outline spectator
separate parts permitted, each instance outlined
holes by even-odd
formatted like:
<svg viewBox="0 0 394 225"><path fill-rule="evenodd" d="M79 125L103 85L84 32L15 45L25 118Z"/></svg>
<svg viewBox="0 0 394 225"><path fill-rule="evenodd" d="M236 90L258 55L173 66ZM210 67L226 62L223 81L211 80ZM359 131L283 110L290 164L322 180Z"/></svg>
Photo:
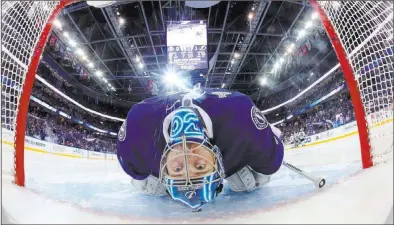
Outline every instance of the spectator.
<svg viewBox="0 0 394 225"><path fill-rule="evenodd" d="M322 103L315 108L309 110L303 114L295 117L290 120L283 123L280 126L282 130L284 143L288 143L290 141L290 137L302 129L305 131L308 136L322 132L333 128L338 127L355 120L352 105L348 93L344 93L333 97L332 99Z"/></svg>
<svg viewBox="0 0 394 225"><path fill-rule="evenodd" d="M34 137L43 140L59 144L88 150L92 150L102 152L108 152L115 153L116 139L110 136L89 130L85 129L79 124L74 123L56 115L53 115L46 111L38 104L32 101L29 106L29 113L27 119L27 126L26 135Z"/></svg>

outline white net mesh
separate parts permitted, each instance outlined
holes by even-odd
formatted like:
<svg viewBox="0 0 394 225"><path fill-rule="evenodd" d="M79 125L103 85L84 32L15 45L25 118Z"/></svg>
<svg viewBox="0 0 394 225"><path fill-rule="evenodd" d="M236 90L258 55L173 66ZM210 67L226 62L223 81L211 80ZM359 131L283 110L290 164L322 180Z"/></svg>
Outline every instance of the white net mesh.
<svg viewBox="0 0 394 225"><path fill-rule="evenodd" d="M319 3L325 13L329 19L335 30L345 51L357 82L367 119L371 149L371 155L375 164L392 158L393 146L393 77L394 73L393 66L393 1L323 1Z"/></svg>
<svg viewBox="0 0 394 225"><path fill-rule="evenodd" d="M3 172L14 173L13 162L13 155L15 140L15 131L17 123L26 123L26 121L16 121L19 108L21 95L23 91L28 68L33 58L35 48L42 35L45 26L48 22L50 16L59 2L42 1L38 2L30 1L1 1L1 31L2 35L1 44L1 110L2 138L2 148L3 152L2 163ZM3 151L9 151L8 153Z"/></svg>

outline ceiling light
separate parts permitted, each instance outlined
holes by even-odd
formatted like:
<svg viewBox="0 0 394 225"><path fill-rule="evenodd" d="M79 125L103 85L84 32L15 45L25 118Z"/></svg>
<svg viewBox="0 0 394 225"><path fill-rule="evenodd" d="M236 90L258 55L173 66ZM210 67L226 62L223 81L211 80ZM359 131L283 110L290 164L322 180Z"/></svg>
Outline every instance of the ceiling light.
<svg viewBox="0 0 394 225"><path fill-rule="evenodd" d="M108 82L108 86L112 87L113 86L109 83Z"/></svg>
<svg viewBox="0 0 394 225"><path fill-rule="evenodd" d="M231 61L231 64L234 64L235 62L235 60L233 58Z"/></svg>
<svg viewBox="0 0 394 225"><path fill-rule="evenodd" d="M91 62L89 62L88 65L89 68L93 68L94 66L95 65Z"/></svg>
<svg viewBox="0 0 394 225"><path fill-rule="evenodd" d="M315 74L312 72L311 71L310 76L313 76Z"/></svg>
<svg viewBox="0 0 394 225"><path fill-rule="evenodd" d="M299 31L297 39L299 39L305 36L306 35L306 31L304 30L300 30L302 31Z"/></svg>
<svg viewBox="0 0 394 225"><path fill-rule="evenodd" d="M239 53L234 53L234 58L237 59L241 56L240 55Z"/></svg>
<svg viewBox="0 0 394 225"><path fill-rule="evenodd" d="M221 88L224 88L225 86L224 82L223 84L222 82Z"/></svg>
<svg viewBox="0 0 394 225"><path fill-rule="evenodd" d="M295 44L293 43L288 47L287 52L290 53L292 52L295 46Z"/></svg>
<svg viewBox="0 0 394 225"><path fill-rule="evenodd" d="M267 84L266 83L266 78L261 78L260 80L260 84L263 85Z"/></svg>
<svg viewBox="0 0 394 225"><path fill-rule="evenodd" d="M83 50L81 49L77 49L76 52L78 55L83 56L84 54Z"/></svg>
<svg viewBox="0 0 394 225"><path fill-rule="evenodd" d="M176 74L175 73L170 71L171 72L168 72L165 74L164 81L168 83L168 84L172 84L177 82L178 78Z"/></svg>
<svg viewBox="0 0 394 225"><path fill-rule="evenodd" d="M279 63L283 63L284 62L284 58L281 57L279 60Z"/></svg>
<svg viewBox="0 0 394 225"><path fill-rule="evenodd" d="M255 7L252 7L252 11L256 10L255 9Z"/></svg>
<svg viewBox="0 0 394 225"><path fill-rule="evenodd" d="M144 66L142 63L139 63L138 66L141 70Z"/></svg>
<svg viewBox="0 0 394 225"><path fill-rule="evenodd" d="M121 17L119 19L119 24L122 25L125 23L125 19Z"/></svg>
<svg viewBox="0 0 394 225"><path fill-rule="evenodd" d="M96 76L101 77L102 75L102 71L99 71L99 70L95 72Z"/></svg>
<svg viewBox="0 0 394 225"><path fill-rule="evenodd" d="M137 56L136 55L135 60L136 62L140 62L140 58Z"/></svg>
<svg viewBox="0 0 394 225"><path fill-rule="evenodd" d="M69 36L68 32L64 31L66 32L63 32L63 35L67 38L69 38Z"/></svg>
<svg viewBox="0 0 394 225"><path fill-rule="evenodd" d="M113 91L117 91L116 90L113 86L112 89Z"/></svg>
<svg viewBox="0 0 394 225"><path fill-rule="evenodd" d="M74 40L70 39L69 38L69 43L72 47L76 47L77 45L77 44Z"/></svg>
<svg viewBox="0 0 394 225"><path fill-rule="evenodd" d="M55 19L53 23L57 28L62 29L62 25L60 21L56 19Z"/></svg>
<svg viewBox="0 0 394 225"><path fill-rule="evenodd" d="M185 86L182 79L179 78L176 73L172 71L168 71L165 75L164 80L165 83L169 85L173 85L183 89Z"/></svg>
<svg viewBox="0 0 394 225"><path fill-rule="evenodd" d="M103 81L106 83L108 83L107 79L103 78Z"/></svg>
<svg viewBox="0 0 394 225"><path fill-rule="evenodd" d="M317 19L319 16L318 12L315 11L315 13L314 11L311 17L313 19Z"/></svg>
<svg viewBox="0 0 394 225"><path fill-rule="evenodd" d="M120 12L116 12L117 15L120 16Z"/></svg>
<svg viewBox="0 0 394 225"><path fill-rule="evenodd" d="M312 21L308 21L305 25L305 29L306 29L312 26L313 22Z"/></svg>
<svg viewBox="0 0 394 225"><path fill-rule="evenodd" d="M273 67L271 73L275 73L276 71L280 66L280 62L276 62Z"/></svg>
<svg viewBox="0 0 394 225"><path fill-rule="evenodd" d="M248 16L249 21L250 20L253 19L253 15L254 17L253 13L249 13Z"/></svg>

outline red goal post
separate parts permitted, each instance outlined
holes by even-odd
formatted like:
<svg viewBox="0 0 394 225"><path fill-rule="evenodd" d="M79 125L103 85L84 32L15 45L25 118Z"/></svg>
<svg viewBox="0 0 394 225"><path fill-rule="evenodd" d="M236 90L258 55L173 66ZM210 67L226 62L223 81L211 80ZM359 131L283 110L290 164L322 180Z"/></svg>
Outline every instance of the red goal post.
<svg viewBox="0 0 394 225"><path fill-rule="evenodd" d="M8 140L15 140L11 143L14 154L14 159L12 171L14 176L14 182L20 186L24 186L25 182L24 161L24 153L25 135L29 102L37 68L40 62L40 58L53 25L54 20L64 6L73 2L71 1L2 1L1 6L2 10L1 15L1 31L2 35L1 44L1 102L1 116L2 132L7 129ZM7 141L2 138L2 151Z"/></svg>
<svg viewBox="0 0 394 225"><path fill-rule="evenodd" d="M354 109L359 135L363 168L368 168L376 164L392 159L393 145L393 77L394 73L393 66L393 1L321 1L311 0L311 4L318 13L324 27L335 50L344 74L345 80L349 89Z"/></svg>

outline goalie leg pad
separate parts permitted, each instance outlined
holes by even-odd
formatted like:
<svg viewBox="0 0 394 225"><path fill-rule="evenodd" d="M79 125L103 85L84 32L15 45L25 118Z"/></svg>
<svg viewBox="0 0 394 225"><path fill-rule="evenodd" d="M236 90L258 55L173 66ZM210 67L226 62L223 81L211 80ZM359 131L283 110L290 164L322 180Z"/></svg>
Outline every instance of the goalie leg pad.
<svg viewBox="0 0 394 225"><path fill-rule="evenodd" d="M257 187L255 178L254 178L252 170L247 166L246 166L240 170L236 173L226 178L226 179L229 184L231 190L235 192L249 192L255 190Z"/></svg>
<svg viewBox="0 0 394 225"><path fill-rule="evenodd" d="M231 190L235 192L250 192L262 186L270 181L270 175L266 175L259 173L256 172L248 166L246 166L236 173L226 178L226 179L229 184Z"/></svg>
<svg viewBox="0 0 394 225"><path fill-rule="evenodd" d="M260 187L269 182L271 177L270 175L266 175L256 172L252 169L251 169L253 173L254 177L256 181L256 185Z"/></svg>

